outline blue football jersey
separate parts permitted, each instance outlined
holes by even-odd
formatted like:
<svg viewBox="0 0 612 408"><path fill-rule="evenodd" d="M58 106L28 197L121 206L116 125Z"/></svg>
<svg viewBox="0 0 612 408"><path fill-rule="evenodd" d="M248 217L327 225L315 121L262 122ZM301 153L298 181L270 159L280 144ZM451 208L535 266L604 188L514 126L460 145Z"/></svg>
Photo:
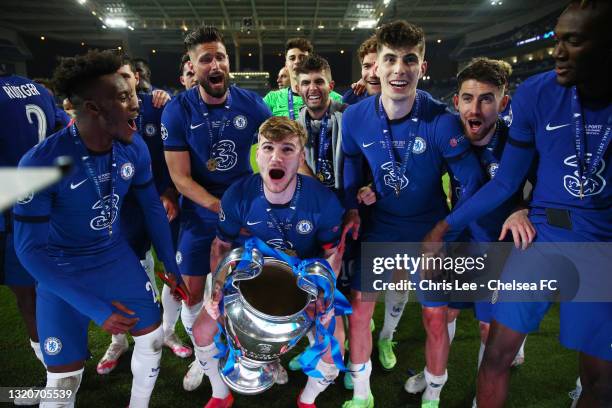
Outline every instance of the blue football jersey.
<svg viewBox="0 0 612 408"><path fill-rule="evenodd" d="M365 99L369 96L367 92L364 91L361 95L356 95L351 88L342 95L342 102L346 104L351 105L355 104Z"/></svg>
<svg viewBox="0 0 612 408"><path fill-rule="evenodd" d="M541 213L544 207L571 210L573 223L584 216L591 220L590 224L580 222L580 228L593 228L610 231L608 222L592 223L593 217L609 214L612 201L610 149L603 152L601 160L591 174L584 174L580 183L576 146L576 132L572 107L572 89L557 84L555 72L551 71L536 75L523 82L514 95L512 103L513 117L509 138L496 177L479 191L470 204L447 216L447 223L458 228L490 210L490 206L511 195L518 187L528 170L530 162L537 152L536 182L532 196L530 216ZM584 103L581 114L586 132L586 161L588 166L601 146L604 132L612 117L612 105L608 103L592 104ZM579 197L581 183L583 196Z"/></svg>
<svg viewBox="0 0 612 408"><path fill-rule="evenodd" d="M171 184L170 177L164 156L164 148L161 131L161 120L164 107L154 108L152 101L152 94L138 93L140 111L139 116L136 121L138 128L138 132L142 137L148 148L151 158L151 162L154 181L157 189L160 194L164 192Z"/></svg>
<svg viewBox="0 0 612 408"><path fill-rule="evenodd" d="M195 87L180 94L167 104L162 115L162 136L165 151L188 151L190 154L192 178L210 193L219 198L234 181L252 173L250 162L250 149L257 141L258 127L272 114L260 96L251 91L232 86L228 89L231 96L231 107L225 104L218 106L201 106L203 103L199 94L199 87ZM194 210L204 217L216 216L183 196L181 206L185 210ZM216 169L212 172L206 167L209 159L216 159ZM208 120L204 115L204 110L208 110Z"/></svg>
<svg viewBox="0 0 612 408"><path fill-rule="evenodd" d="M14 75L0 75L0 124L0 166L16 166L23 155L32 147L54 132L58 126L64 126L68 124L69 119L65 113L57 108L51 94L42 86L26 78ZM0 213L0 232L5 229L3 217Z"/></svg>
<svg viewBox="0 0 612 408"><path fill-rule="evenodd" d="M287 249L295 251L300 259L322 256L323 249L333 248L340 239L343 209L335 194L314 178L298 175L298 184L292 200L284 205L275 205L268 202L263 193L263 182L261 176L256 174L235 183L223 194L217 234L219 238L227 242L238 242L241 228L248 230L251 235L257 237L272 247L278 249Z"/></svg>
<svg viewBox="0 0 612 408"><path fill-rule="evenodd" d="M474 240L478 242L482 242L497 241L500 232L503 224L506 219L519 204L522 196L522 189L521 189L494 210L470 224L469 230L466 230L466 235L463 235L460 240ZM472 145L472 148L478 158L487 182L495 177L508 136L508 128L501 119L498 123L498 129L496 134L491 140L487 146L478 146ZM454 208L461 195L461 187L458 181L449 170L452 191L451 200Z"/></svg>
<svg viewBox="0 0 612 408"><path fill-rule="evenodd" d="M469 195L476 190L481 181L481 170L459 123L443 104L433 99L429 94L418 90L420 101L420 117L414 117L411 113L404 118L388 121L391 134L392 153L387 144L387 139L383 134L383 127L379 114L379 104L380 96L370 97L355 105L350 106L343 115L343 137L342 144L345 155L345 165L344 176L348 208L356 208L355 196L358 188L363 185L359 177L358 164L359 158L365 157L373 174L377 200L373 209L380 215L388 216L390 220L406 220L417 219L421 222L435 222L445 216L448 212L445 195L442 188L441 179L447 167L451 168L458 179L462 180L464 191L463 196ZM405 173L401 177L401 187L397 182L395 172L405 160L407 147L411 144L412 153L408 155ZM408 140L412 121L417 122L416 135L412 143ZM399 187L399 198L396 194L395 187ZM395 162L391 162L391 154Z"/></svg>
<svg viewBox="0 0 612 408"><path fill-rule="evenodd" d="M111 153L97 154L88 152L104 197L100 199L94 183L89 177L82 159L82 150L73 141L69 127L46 139L28 152L20 162L20 167L51 166L58 156L71 156L74 161L74 168L70 175L64 178L53 186L24 199L14 207L15 219L27 221L35 218L49 220L50 225L48 243L50 251L58 256L81 256L107 254L122 242L121 231L119 220L120 209L131 185L145 185L152 180L151 168L147 148L141 138L135 136L133 144L115 143L114 161L119 173L115 177L114 193L111 198ZM109 226L112 222L113 233L109 237ZM108 205L114 207L110 211Z"/></svg>

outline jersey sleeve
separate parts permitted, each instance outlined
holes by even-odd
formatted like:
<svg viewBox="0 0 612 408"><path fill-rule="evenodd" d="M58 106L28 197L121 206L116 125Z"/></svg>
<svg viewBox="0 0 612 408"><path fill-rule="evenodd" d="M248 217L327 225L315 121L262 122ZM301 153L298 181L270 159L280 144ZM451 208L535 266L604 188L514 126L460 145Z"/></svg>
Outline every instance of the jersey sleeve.
<svg viewBox="0 0 612 408"><path fill-rule="evenodd" d="M133 186L142 186L153 182L153 174L150 154L147 146L142 138L139 134L134 134L133 142L137 150L137 154L135 166L135 172L133 180Z"/></svg>
<svg viewBox="0 0 612 408"><path fill-rule="evenodd" d="M184 113L180 102L180 98L175 98L168 103L164 109L161 120L161 135L164 145L164 150L171 151L184 151L189 150L186 131Z"/></svg>
<svg viewBox="0 0 612 408"><path fill-rule="evenodd" d="M336 247L341 237L342 225L344 210L336 196L330 193L330 197L325 206L318 223L317 228L317 240L320 246L324 249L330 249Z"/></svg>
<svg viewBox="0 0 612 408"><path fill-rule="evenodd" d="M533 106L536 96L532 94L532 88L528 82L519 86L512 100L512 105L513 119L509 131L509 143L520 144L526 147L530 147L534 145L535 131L535 109L529 107Z"/></svg>
<svg viewBox="0 0 612 408"><path fill-rule="evenodd" d="M238 237L243 224L240 214L240 207L241 201L240 190L245 187L241 181L233 184L222 196L217 227L217 237L223 241L230 243L236 240Z"/></svg>
<svg viewBox="0 0 612 408"><path fill-rule="evenodd" d="M70 122L71 119L69 115L62 109L54 105L55 107L55 123L56 127L67 127Z"/></svg>
<svg viewBox="0 0 612 408"><path fill-rule="evenodd" d="M166 270L180 279L180 273L176 263L175 250L173 243L171 230L163 207L156 189L153 183L144 183L146 184L133 186L133 190L143 212L146 227L158 257L163 263Z"/></svg>
<svg viewBox="0 0 612 408"><path fill-rule="evenodd" d="M267 93L263 99L264 102L270 111L273 111L276 99L275 94L276 91L271 91Z"/></svg>
<svg viewBox="0 0 612 408"><path fill-rule="evenodd" d="M343 185L345 193L344 204L347 209L353 209L358 208L357 195L358 190L364 185L363 178L363 154L357 142L354 137L351 127L353 122L350 118L351 108L342 116L342 139L341 144L344 155L343 180Z"/></svg>
<svg viewBox="0 0 612 408"><path fill-rule="evenodd" d="M48 248L49 226L55 187L51 187L22 199L14 208L14 233L15 251L21 263L40 285L65 301L101 326L112 313L111 305L94 296L88 288L81 285L72 274L68 274L58 266L56 261L49 256ZM28 153L20 162L19 168L45 165L34 160Z"/></svg>
<svg viewBox="0 0 612 408"><path fill-rule="evenodd" d="M341 103L343 102L343 96L338 93L334 91L331 91L330 94L330 98Z"/></svg>

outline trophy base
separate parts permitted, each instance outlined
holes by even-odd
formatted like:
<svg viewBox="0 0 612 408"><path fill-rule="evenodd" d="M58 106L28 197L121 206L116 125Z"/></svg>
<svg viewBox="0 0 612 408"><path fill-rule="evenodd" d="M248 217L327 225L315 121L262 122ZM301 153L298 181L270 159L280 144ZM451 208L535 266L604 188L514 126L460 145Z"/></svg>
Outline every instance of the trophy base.
<svg viewBox="0 0 612 408"><path fill-rule="evenodd" d="M250 361L243 357L237 359L232 370L225 375L221 371L225 364L228 357L222 357L219 362L219 369L223 380L231 390L244 395L253 395L261 393L272 387L274 385L278 372L276 366L279 361L273 361L269 363L265 363Z"/></svg>

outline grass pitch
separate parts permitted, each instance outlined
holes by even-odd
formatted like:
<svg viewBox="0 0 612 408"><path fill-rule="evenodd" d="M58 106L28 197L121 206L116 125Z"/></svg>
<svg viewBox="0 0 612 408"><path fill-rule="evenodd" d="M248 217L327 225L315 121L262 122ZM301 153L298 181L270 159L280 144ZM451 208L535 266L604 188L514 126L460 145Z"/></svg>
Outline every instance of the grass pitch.
<svg viewBox="0 0 612 408"><path fill-rule="evenodd" d="M513 371L510 395L507 407L526 408L550 408L569 407L570 403L567 392L573 388L577 373L577 354L561 347L558 342L558 306L554 306L542 323L540 333L529 335L526 346L526 363ZM420 370L424 365L424 332L421 321L419 304L409 303L396 333L398 364L391 372L384 371L378 362L376 348L373 353L372 387L376 407L420 407L420 396L408 395L402 388L410 370ZM6 287L0 287L0 326L2 330L0 338L0 386L45 386L45 372L30 348L25 328L17 311L13 295ZM77 398L77 407L124 407L128 405L131 385L130 352L124 354L118 367L109 375L101 376L96 373L95 366L110 341L110 336L91 324L88 344L93 357L86 364L84 377ZM448 364L449 379L442 393L440 407L457 408L470 407L474 392L479 339L477 322L467 309L460 314ZM168 349L164 348L160 373L151 402L151 407L202 407L210 395L210 387L205 381L197 391L187 392L182 389L182 378L192 360L175 357ZM290 372L290 384L274 387L261 395L250 397L237 395L234 408L250 407L283 408L295 407L295 399L307 380L302 373ZM318 408L338 407L353 394L344 389L340 378L317 399ZM381 302L377 307L375 317L377 328L375 336L382 325L384 306ZM177 332L184 339L188 339L179 321ZM289 358L301 350L303 344L289 354Z"/></svg>

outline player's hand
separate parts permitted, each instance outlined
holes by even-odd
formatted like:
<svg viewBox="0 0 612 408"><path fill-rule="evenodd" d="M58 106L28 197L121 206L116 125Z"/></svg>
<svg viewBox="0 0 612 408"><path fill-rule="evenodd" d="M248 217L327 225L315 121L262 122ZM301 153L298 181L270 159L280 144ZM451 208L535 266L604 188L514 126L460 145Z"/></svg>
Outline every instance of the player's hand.
<svg viewBox="0 0 612 408"><path fill-rule="evenodd" d="M109 318L102 323L102 329L111 334L118 334L125 333L129 331L136 325L140 318L134 317L126 317L118 312L113 312ZM117 301L110 302L115 308L124 313L132 316L136 313Z"/></svg>
<svg viewBox="0 0 612 408"><path fill-rule="evenodd" d="M444 220L440 220L431 231L429 231L423 239L421 250L425 259L429 257L444 257L443 248L443 240L446 233L449 229L449 224ZM439 275L441 271L422 269L421 272L421 279L434 279Z"/></svg>
<svg viewBox="0 0 612 408"><path fill-rule="evenodd" d="M177 217L179 212L178 201L175 193L167 190L160 198L162 204L166 212L168 221L171 222Z"/></svg>
<svg viewBox="0 0 612 408"><path fill-rule="evenodd" d="M502 241L506 236L508 231L512 231L513 240L516 248L526 250L533 241L536 235L536 231L528 217L528 209L522 209L516 211L509 216L504 223L498 240Z"/></svg>
<svg viewBox="0 0 612 408"><path fill-rule="evenodd" d="M217 198L211 195L212 198L206 203L205 207L209 210L213 212L218 214L220 211L221 205L221 201Z"/></svg>
<svg viewBox="0 0 612 408"><path fill-rule="evenodd" d="M360 96L362 94L366 91L366 82L365 82L362 77L360 80L355 83L351 84L351 89L352 87L353 92L356 96Z"/></svg>
<svg viewBox="0 0 612 408"><path fill-rule="evenodd" d="M217 320L220 316L219 304L222 298L222 294L220 286L215 282L215 288L210 299L204 303L204 307L206 311L213 320Z"/></svg>
<svg viewBox="0 0 612 408"><path fill-rule="evenodd" d="M165 91L160 89L157 89L152 92L152 105L157 109L158 109L164 106L171 98L170 94L169 93Z"/></svg>
<svg viewBox="0 0 612 408"><path fill-rule="evenodd" d="M163 273L158 271L157 276L170 288L171 294L177 301L183 300L188 303L190 299L190 293L183 280L179 282L176 275L172 273Z"/></svg>
<svg viewBox="0 0 612 408"><path fill-rule="evenodd" d="M358 203L363 204L367 206L373 205L376 201L376 194L374 190L372 189L371 185L369 185L364 187L360 188L357 194L357 199Z"/></svg>
<svg viewBox="0 0 612 408"><path fill-rule="evenodd" d="M344 221L344 225L341 237L340 245L344 245L345 237L348 232L352 230L352 238L356 241L359 235L359 230L361 222L358 210L356 209L352 209L347 211Z"/></svg>

